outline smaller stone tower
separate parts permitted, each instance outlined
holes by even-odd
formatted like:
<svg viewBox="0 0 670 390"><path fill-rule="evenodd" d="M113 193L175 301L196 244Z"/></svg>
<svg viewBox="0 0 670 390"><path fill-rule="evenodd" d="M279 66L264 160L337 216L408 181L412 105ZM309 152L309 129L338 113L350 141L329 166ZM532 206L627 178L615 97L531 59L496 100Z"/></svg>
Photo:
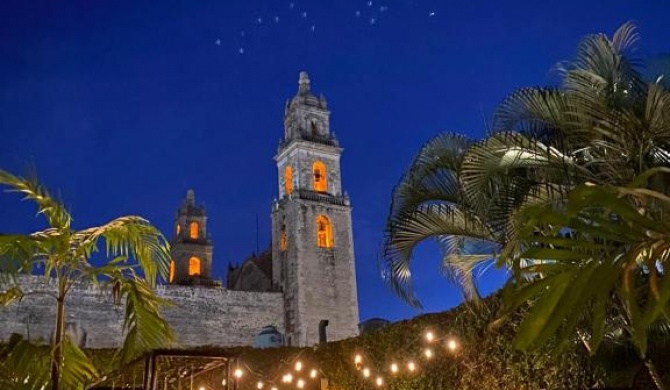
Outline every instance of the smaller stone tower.
<svg viewBox="0 0 670 390"><path fill-rule="evenodd" d="M171 243L171 256L169 284L185 285L215 285L211 278L213 248L207 232L207 217L204 205L196 205L194 190L188 190L186 197L177 211L174 230L175 236Z"/></svg>

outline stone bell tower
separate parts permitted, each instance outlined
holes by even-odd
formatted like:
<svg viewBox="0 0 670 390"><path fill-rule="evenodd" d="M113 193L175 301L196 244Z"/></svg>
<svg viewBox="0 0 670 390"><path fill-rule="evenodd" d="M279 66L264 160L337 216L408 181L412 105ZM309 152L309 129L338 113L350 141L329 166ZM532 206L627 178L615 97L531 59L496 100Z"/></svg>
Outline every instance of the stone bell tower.
<svg viewBox="0 0 670 390"><path fill-rule="evenodd" d="M186 197L178 209L175 221L175 236L171 243L171 258L169 283L187 285L211 285L215 283L211 280L213 248L207 232L207 217L204 205L196 205L194 190L188 190Z"/></svg>
<svg viewBox="0 0 670 390"><path fill-rule="evenodd" d="M284 138L280 143L275 159L279 175L279 199L274 202L272 212L273 283L284 291L286 339L288 344L296 346L310 346L318 343L326 337L329 342L357 335L358 308L350 202L348 196L342 190L340 170L340 158L342 150L329 125L329 113L325 98L315 96L310 89L310 81L306 72L300 72L298 93L286 104L284 116Z"/></svg>

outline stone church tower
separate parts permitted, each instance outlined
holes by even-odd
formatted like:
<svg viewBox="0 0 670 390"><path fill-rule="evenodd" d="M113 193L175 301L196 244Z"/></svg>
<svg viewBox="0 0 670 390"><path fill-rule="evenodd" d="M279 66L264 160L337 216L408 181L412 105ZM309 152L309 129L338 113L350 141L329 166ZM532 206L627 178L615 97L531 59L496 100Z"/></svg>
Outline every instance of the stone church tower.
<svg viewBox="0 0 670 390"><path fill-rule="evenodd" d="M342 191L340 169L341 147L329 127L329 113L324 96L316 97L310 90L310 81L306 72L300 72L298 93L286 104L284 118L284 138L281 142L275 159L279 174L279 200L272 205L272 240L273 282L284 292L285 314L285 331L287 344L297 346L312 346L327 336L328 342L357 335L358 309L350 203L348 196Z"/></svg>
<svg viewBox="0 0 670 390"><path fill-rule="evenodd" d="M185 285L213 285L214 283L211 278L213 248L207 232L207 219L205 206L195 204L195 195L193 190L188 190L186 197L178 209L175 221L174 237L171 243L171 257L169 283Z"/></svg>

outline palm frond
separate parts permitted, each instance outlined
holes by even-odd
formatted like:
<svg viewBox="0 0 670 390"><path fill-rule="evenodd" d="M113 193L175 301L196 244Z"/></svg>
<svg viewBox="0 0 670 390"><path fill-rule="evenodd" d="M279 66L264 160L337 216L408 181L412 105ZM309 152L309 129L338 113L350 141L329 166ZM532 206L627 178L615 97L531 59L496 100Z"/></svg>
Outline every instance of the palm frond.
<svg viewBox="0 0 670 390"><path fill-rule="evenodd" d="M63 204L55 198L35 179L31 180L16 176L0 169L0 183L9 186L11 192L18 192L23 194L25 199L34 201L38 208L38 213L45 216L50 227L58 229L69 229L71 222L71 216Z"/></svg>
<svg viewBox="0 0 670 390"><path fill-rule="evenodd" d="M171 303L157 296L151 287L144 279L138 278L116 280L121 284L121 294L125 299L125 318L123 328L126 335L123 345L119 352L120 364L126 364L145 353L155 349L168 347L174 342L175 337L168 323L160 314L160 308Z"/></svg>
<svg viewBox="0 0 670 390"><path fill-rule="evenodd" d="M73 238L78 248L77 257L81 256L90 257L92 251L96 250L100 239L105 240L106 256L116 258L120 256L128 260L135 259L141 268L147 280L151 286L155 286L158 276L166 280L170 258L169 251L169 244L158 230L145 219L135 216L125 216L113 220L101 226L86 229L75 233Z"/></svg>

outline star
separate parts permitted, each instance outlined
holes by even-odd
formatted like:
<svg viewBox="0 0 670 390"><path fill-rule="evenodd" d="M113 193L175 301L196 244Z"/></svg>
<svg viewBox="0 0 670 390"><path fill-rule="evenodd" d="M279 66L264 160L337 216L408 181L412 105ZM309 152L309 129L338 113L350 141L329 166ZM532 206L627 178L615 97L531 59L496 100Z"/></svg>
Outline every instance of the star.
<svg viewBox="0 0 670 390"><path fill-rule="evenodd" d="M295 6L296 5L292 2L290 3L289 4L289 8L293 9Z"/></svg>
<svg viewBox="0 0 670 390"><path fill-rule="evenodd" d="M301 18L306 18L307 16L307 12L305 11L303 11L301 15L303 17Z"/></svg>
<svg viewBox="0 0 670 390"><path fill-rule="evenodd" d="M215 45L220 46L221 44L221 40L220 38L215 40Z"/></svg>
<svg viewBox="0 0 670 390"><path fill-rule="evenodd" d="M361 12L357 10L355 13L356 17L360 17L361 16Z"/></svg>
<svg viewBox="0 0 670 390"><path fill-rule="evenodd" d="M367 4L368 7L370 7L374 4L373 3L372 1L368 1Z"/></svg>
<svg viewBox="0 0 670 390"><path fill-rule="evenodd" d="M241 47L238 49L238 53L241 55L243 55L245 51L243 47Z"/></svg>
<svg viewBox="0 0 670 390"><path fill-rule="evenodd" d="M429 16L432 17L433 17L437 14L436 13L435 11L431 11L430 13L429 11Z"/></svg>
<svg viewBox="0 0 670 390"><path fill-rule="evenodd" d="M316 26L315 25L311 25L311 31L314 32L316 28Z"/></svg>
<svg viewBox="0 0 670 390"><path fill-rule="evenodd" d="M279 23L279 16L274 16L274 21L275 23Z"/></svg>
<svg viewBox="0 0 670 390"><path fill-rule="evenodd" d="M369 23L372 25L375 25L377 21L377 19L373 17L369 19Z"/></svg>

